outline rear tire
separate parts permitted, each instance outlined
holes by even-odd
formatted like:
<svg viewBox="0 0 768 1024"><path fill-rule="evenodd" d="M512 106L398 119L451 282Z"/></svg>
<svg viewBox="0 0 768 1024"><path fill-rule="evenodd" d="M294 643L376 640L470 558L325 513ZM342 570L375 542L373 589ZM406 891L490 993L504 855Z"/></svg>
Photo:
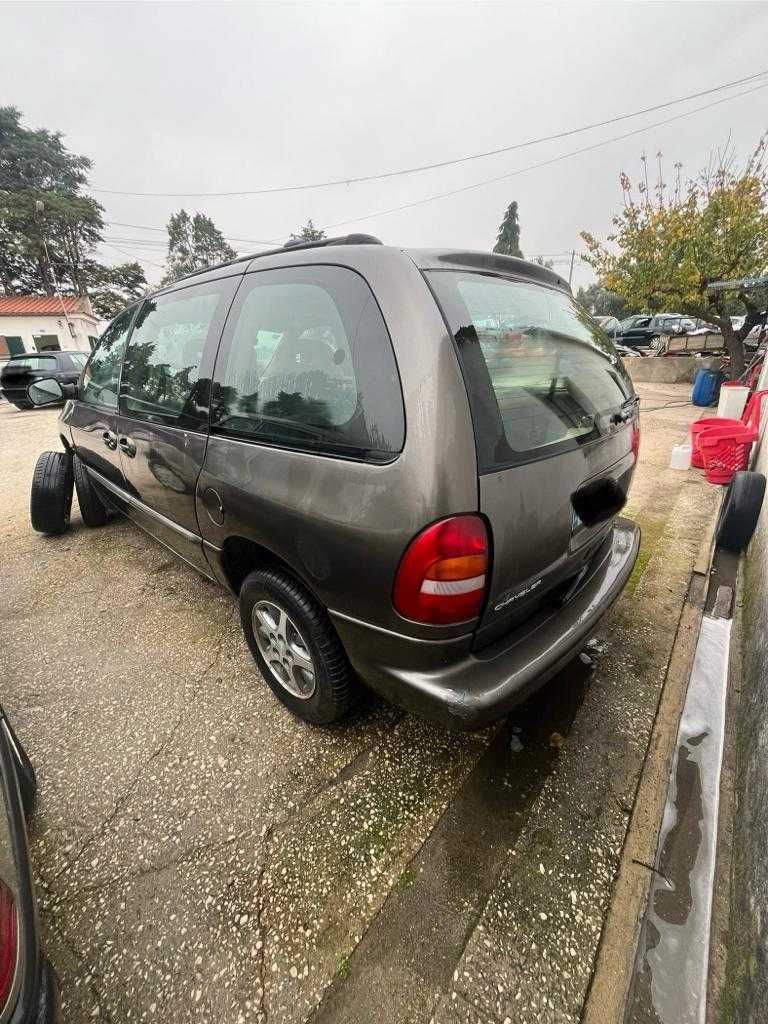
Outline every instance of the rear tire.
<svg viewBox="0 0 768 1024"><path fill-rule="evenodd" d="M110 517L96 492L84 466L78 456L73 455L73 467L74 483L82 518L86 526L93 528L101 527L107 523Z"/></svg>
<svg viewBox="0 0 768 1024"><path fill-rule="evenodd" d="M69 526L74 482L72 456L67 452L44 452L39 456L34 471L31 490L30 511L32 526L38 532L51 535L63 534Z"/></svg>
<svg viewBox="0 0 768 1024"><path fill-rule="evenodd" d="M298 717L314 724L329 724L345 717L358 699L359 686L340 641L325 610L289 575L278 570L260 569L247 576L241 588L239 602L241 621L248 645L265 681L279 700ZM290 647L307 655L295 661L291 654ZM281 633L278 621L280 612L284 613ZM297 666L311 664L311 673ZM305 690L303 697L288 688ZM265 626L270 619L277 624L273 627ZM287 662L282 656L287 647ZM270 663L266 661L265 652L270 656ZM298 677L300 686L293 683Z"/></svg>
<svg viewBox="0 0 768 1024"><path fill-rule="evenodd" d="M718 546L737 553L744 551L750 542L758 521L766 488L766 477L762 474L749 471L743 471L735 473L726 493L721 509L716 529L716 541Z"/></svg>

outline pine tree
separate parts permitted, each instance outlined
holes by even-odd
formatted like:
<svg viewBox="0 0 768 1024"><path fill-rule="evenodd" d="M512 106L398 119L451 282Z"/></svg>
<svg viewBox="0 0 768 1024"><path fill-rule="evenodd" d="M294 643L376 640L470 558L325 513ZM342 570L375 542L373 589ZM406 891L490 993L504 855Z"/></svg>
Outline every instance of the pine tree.
<svg viewBox="0 0 768 1024"><path fill-rule="evenodd" d="M518 220L518 203L514 201L508 206L503 220L499 228L497 239L493 252L522 258L523 254L519 246L520 232L520 226Z"/></svg>
<svg viewBox="0 0 768 1024"><path fill-rule="evenodd" d="M203 214L197 213L190 217L186 210L182 209L171 216L167 226L168 240L167 272L162 284L167 284L197 270L235 258L237 253L226 241L222 234L210 218Z"/></svg>
<svg viewBox="0 0 768 1024"><path fill-rule="evenodd" d="M290 235L289 242L319 241L325 238L326 234L324 230L315 227L311 218L301 230L299 234L293 233Z"/></svg>

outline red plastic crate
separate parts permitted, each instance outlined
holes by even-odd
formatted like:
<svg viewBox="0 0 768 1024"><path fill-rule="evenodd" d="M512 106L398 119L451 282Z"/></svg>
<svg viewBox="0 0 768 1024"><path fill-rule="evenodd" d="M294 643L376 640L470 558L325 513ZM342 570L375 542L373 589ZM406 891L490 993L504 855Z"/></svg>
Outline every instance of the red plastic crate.
<svg viewBox="0 0 768 1024"><path fill-rule="evenodd" d="M689 434L691 446L691 466L695 468L705 468L704 460L699 444L699 439L703 432L715 427L747 427L755 430L759 429L762 398L768 393L768 389L756 392L750 396L746 404L742 418L739 420L722 417L706 417L693 422L689 427Z"/></svg>
<svg viewBox="0 0 768 1024"><path fill-rule="evenodd" d="M728 484L736 472L747 469L751 447L758 436L757 430L737 422L737 426L724 425L711 427L700 434L698 440L707 481L717 484Z"/></svg>

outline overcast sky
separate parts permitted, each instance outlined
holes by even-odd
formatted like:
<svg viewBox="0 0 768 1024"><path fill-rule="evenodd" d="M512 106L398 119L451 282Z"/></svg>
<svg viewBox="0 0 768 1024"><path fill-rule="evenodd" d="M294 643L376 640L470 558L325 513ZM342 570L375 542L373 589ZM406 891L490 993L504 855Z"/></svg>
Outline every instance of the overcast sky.
<svg viewBox="0 0 768 1024"><path fill-rule="evenodd" d="M93 159L92 186L134 192L207 192L244 190L359 176L463 156L601 121L768 69L768 4L724 3L576 5L489 3L285 3L253 4L0 4L0 102L21 108L26 124L62 130L71 149ZM744 157L768 125L768 88L557 163L388 216L372 214L516 170L633 130L750 87L745 86L574 137L441 169L363 184L248 198L134 198L96 193L110 222L162 228L175 208L205 211L229 237L281 242L310 218L331 232L366 231L391 244L491 249L506 204L518 200L525 255L561 253L580 248L579 230L605 235L620 199L618 176L622 169L637 177L640 153L663 151L670 174L677 159L692 173L704 163L711 148L731 140ZM103 257L113 263L140 257L151 281L160 279L165 254L160 233L109 224ZM574 286L592 277L577 261ZM239 251L259 248L237 241ZM555 268L568 276L566 259Z"/></svg>

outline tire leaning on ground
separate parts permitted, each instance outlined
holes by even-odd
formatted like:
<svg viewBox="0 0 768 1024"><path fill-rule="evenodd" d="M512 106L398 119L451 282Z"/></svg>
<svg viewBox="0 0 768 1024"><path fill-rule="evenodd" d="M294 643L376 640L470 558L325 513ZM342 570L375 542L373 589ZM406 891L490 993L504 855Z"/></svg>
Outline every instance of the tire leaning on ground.
<svg viewBox="0 0 768 1024"><path fill-rule="evenodd" d="M82 519L86 526L94 528L103 526L108 522L110 517L96 492L83 464L77 455L73 455L73 463L74 483Z"/></svg>
<svg viewBox="0 0 768 1024"><path fill-rule="evenodd" d="M719 547L738 553L746 549L757 525L766 488L766 477L762 474L750 471L742 471L735 474L729 486L721 508L716 529L716 541Z"/></svg>
<svg viewBox="0 0 768 1024"><path fill-rule="evenodd" d="M337 635L326 612L296 580L279 570L260 569L247 576L241 587L239 601L241 621L248 645L265 681L283 704L300 718L315 724L329 724L344 718L358 699L359 686Z"/></svg>
<svg viewBox="0 0 768 1024"><path fill-rule="evenodd" d="M69 526L74 483L72 456L67 452L49 452L41 453L37 461L33 475L31 491L30 510L32 526L37 532L56 535L64 533Z"/></svg>

